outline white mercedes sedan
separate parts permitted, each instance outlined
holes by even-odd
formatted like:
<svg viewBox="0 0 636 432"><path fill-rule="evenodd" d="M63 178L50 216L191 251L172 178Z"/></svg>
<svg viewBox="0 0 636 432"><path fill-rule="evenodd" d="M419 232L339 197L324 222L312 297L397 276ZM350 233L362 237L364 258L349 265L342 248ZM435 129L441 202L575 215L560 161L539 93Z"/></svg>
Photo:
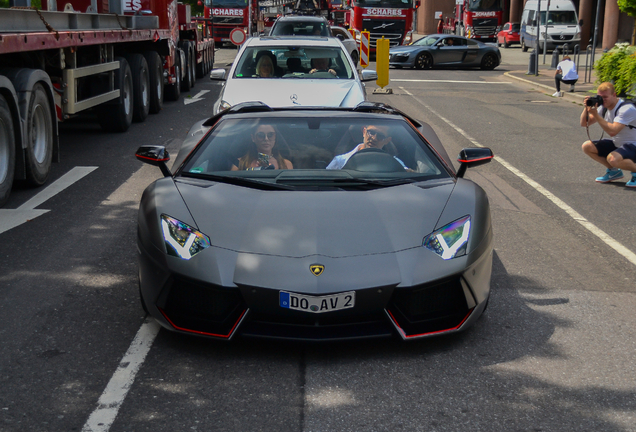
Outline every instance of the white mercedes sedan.
<svg viewBox="0 0 636 432"><path fill-rule="evenodd" d="M230 70L216 69L211 71L210 78L216 81L224 81L224 86L214 107L215 114L242 102L259 101L271 107L290 107L294 106L315 107L354 107L367 100L364 82L377 80L377 73L372 70L364 70L359 73L343 45L338 39L327 37L255 37L247 40L241 48Z"/></svg>

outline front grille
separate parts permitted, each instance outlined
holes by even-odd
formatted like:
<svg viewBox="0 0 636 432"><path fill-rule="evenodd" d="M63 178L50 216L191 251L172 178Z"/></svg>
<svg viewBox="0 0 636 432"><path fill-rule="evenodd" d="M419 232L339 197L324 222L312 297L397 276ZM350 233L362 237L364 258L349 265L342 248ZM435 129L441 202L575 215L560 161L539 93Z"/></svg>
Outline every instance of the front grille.
<svg viewBox="0 0 636 432"><path fill-rule="evenodd" d="M568 41L573 39L573 35L556 35L552 34L554 35L550 35L551 39L557 41L557 42L562 41Z"/></svg>
<svg viewBox="0 0 636 432"><path fill-rule="evenodd" d="M228 337L236 324L243 315L246 309L245 303L238 289L234 288L228 288L204 283L181 276L174 276L167 284L159 298L157 305L172 325L181 330L207 334L213 336Z"/></svg>
<svg viewBox="0 0 636 432"><path fill-rule="evenodd" d="M462 284L459 276L429 285L423 285L413 288L395 289L388 309L391 315L406 335L418 335L443 331L455 328L461 324L470 311Z"/></svg>
<svg viewBox="0 0 636 432"><path fill-rule="evenodd" d="M484 27L475 27L474 30L474 34L478 36L491 36L495 34L496 32L496 28L497 27L493 26Z"/></svg>
<svg viewBox="0 0 636 432"><path fill-rule="evenodd" d="M398 20L363 20L363 30L370 31L370 47L375 48L377 39L381 39L383 37L389 40L390 46L397 46L401 44L405 31L405 22Z"/></svg>
<svg viewBox="0 0 636 432"><path fill-rule="evenodd" d="M242 26L243 24L243 17L228 17L214 16L213 19L213 23L216 25L220 24L231 25L235 25Z"/></svg>
<svg viewBox="0 0 636 432"><path fill-rule="evenodd" d="M214 38L223 38L228 39L229 37L230 32L235 28L233 27L224 27L214 26L213 32Z"/></svg>

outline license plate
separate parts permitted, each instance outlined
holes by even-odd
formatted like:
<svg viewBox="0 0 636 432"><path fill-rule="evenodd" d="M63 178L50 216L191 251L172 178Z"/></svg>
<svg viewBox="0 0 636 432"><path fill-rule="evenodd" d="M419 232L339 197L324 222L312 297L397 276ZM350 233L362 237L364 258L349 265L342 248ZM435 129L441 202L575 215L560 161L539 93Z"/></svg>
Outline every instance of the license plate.
<svg viewBox="0 0 636 432"><path fill-rule="evenodd" d="M280 307L312 313L321 313L346 309L354 307L355 301L355 291L341 293L339 294L323 296L312 296L304 295L282 291L279 294Z"/></svg>

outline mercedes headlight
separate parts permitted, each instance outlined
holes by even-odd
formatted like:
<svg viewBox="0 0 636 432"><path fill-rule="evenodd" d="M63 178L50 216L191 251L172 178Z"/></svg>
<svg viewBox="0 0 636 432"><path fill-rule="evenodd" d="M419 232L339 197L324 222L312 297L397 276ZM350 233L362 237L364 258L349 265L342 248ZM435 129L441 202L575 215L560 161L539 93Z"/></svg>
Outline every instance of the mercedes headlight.
<svg viewBox="0 0 636 432"><path fill-rule="evenodd" d="M210 238L187 224L166 215L161 215L161 226L168 255L182 258L188 260L203 250L210 246Z"/></svg>
<svg viewBox="0 0 636 432"><path fill-rule="evenodd" d="M466 216L448 224L425 237L422 244L423 246L437 254L445 260L465 255L470 232L471 222L470 216Z"/></svg>

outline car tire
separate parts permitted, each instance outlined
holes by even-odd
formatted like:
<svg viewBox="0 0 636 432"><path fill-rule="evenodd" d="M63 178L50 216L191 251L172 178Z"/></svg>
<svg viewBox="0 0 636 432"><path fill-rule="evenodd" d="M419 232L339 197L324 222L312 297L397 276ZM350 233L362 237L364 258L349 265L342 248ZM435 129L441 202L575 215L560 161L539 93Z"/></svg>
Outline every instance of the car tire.
<svg viewBox="0 0 636 432"><path fill-rule="evenodd" d="M417 69L430 69L433 65L433 61L432 57L429 53L421 52L423 53L419 53L415 59L414 63L414 67Z"/></svg>
<svg viewBox="0 0 636 432"><path fill-rule="evenodd" d="M496 56L492 53L486 53L482 59L481 65L481 69L486 70L492 70L498 66L498 61Z"/></svg>
<svg viewBox="0 0 636 432"><path fill-rule="evenodd" d="M359 62L359 56L356 50L351 53L351 58L355 66L357 66Z"/></svg>
<svg viewBox="0 0 636 432"><path fill-rule="evenodd" d="M115 104L106 103L98 106L98 116L100 125L104 131L111 132L125 132L131 126L133 115L133 82L131 69L126 59L122 57L115 58L120 62L120 68L115 71L115 88L120 90L120 95Z"/></svg>
<svg viewBox="0 0 636 432"><path fill-rule="evenodd" d="M6 203L9 197L14 179L15 167L15 157L16 147L15 136L11 112L8 104L5 98L0 93L0 208Z"/></svg>
<svg viewBox="0 0 636 432"><path fill-rule="evenodd" d="M32 89L27 116L26 133L26 177L29 183L34 186L39 186L45 183L49 175L53 152L53 121L56 121L51 114L51 109L45 88L42 84L38 83Z"/></svg>
<svg viewBox="0 0 636 432"><path fill-rule="evenodd" d="M158 53L154 51L147 51L143 53L147 63L149 74L149 113L154 114L158 113L162 110L164 95L163 63Z"/></svg>
<svg viewBox="0 0 636 432"><path fill-rule="evenodd" d="M526 44L525 45L525 40L523 39L521 39L521 48L523 52L527 52L528 50L528 48Z"/></svg>
<svg viewBox="0 0 636 432"><path fill-rule="evenodd" d="M147 62L145 58L142 54L127 54L126 58L131 68L133 84L133 122L143 122L148 117L150 102L150 87L149 70Z"/></svg>

